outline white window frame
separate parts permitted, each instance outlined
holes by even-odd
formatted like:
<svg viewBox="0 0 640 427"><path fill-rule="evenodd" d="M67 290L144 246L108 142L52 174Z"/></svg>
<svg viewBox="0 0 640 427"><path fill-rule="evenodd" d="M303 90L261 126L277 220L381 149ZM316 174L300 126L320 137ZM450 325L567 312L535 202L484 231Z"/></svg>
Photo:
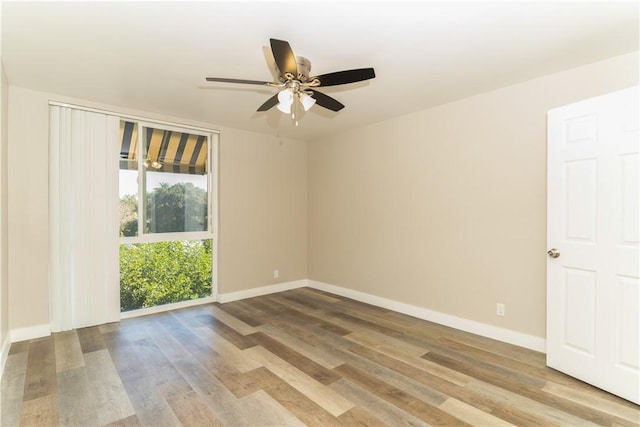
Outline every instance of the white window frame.
<svg viewBox="0 0 640 427"><path fill-rule="evenodd" d="M132 122L138 126L137 138L138 178L138 236L120 237L119 244L140 244L172 241L195 240L212 240L212 272L211 295L195 300L190 300L121 312L121 318L128 318L203 303L213 302L217 293L218 227L218 170L219 132L214 130L170 123L153 121L120 115L120 120ZM144 127L205 136L207 140L208 171L207 176L207 187L208 230L192 232L149 233L144 233L144 197L145 187L142 161L143 157L143 131Z"/></svg>
<svg viewBox="0 0 640 427"><path fill-rule="evenodd" d="M218 132L204 132L200 129L177 125L173 125L120 118L124 120L136 123L138 127L137 137L138 179L138 236L120 237L120 244L150 243L170 241L213 239L215 245L217 232L217 178L218 164L217 160L218 144ZM143 157L143 131L144 127L204 136L207 140L208 171L207 176L207 202L208 231L157 233L144 233L145 191Z"/></svg>

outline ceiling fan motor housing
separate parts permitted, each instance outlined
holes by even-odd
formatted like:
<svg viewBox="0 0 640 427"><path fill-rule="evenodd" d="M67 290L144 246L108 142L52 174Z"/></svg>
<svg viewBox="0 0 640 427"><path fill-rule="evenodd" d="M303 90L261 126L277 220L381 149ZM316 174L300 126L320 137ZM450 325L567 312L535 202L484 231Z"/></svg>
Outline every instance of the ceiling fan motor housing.
<svg viewBox="0 0 640 427"><path fill-rule="evenodd" d="M297 80L304 83L308 80L311 68L311 64L310 60L306 58L301 56L297 56L296 59L298 75L297 76Z"/></svg>

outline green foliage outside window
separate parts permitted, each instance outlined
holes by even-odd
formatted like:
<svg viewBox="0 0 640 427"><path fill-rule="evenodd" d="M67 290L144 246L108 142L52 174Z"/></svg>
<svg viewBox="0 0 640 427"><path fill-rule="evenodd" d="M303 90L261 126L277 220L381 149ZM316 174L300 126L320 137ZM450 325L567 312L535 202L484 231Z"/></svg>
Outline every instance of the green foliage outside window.
<svg viewBox="0 0 640 427"><path fill-rule="evenodd" d="M146 224L146 232L160 233L167 232L174 232L203 231L207 230L207 195L206 191L189 183L180 183L172 185L161 183L159 187L150 192L146 200L147 211Z"/></svg>
<svg viewBox="0 0 640 427"><path fill-rule="evenodd" d="M120 245L120 275L121 311L125 311L211 296L212 278L212 241L207 239L202 241L179 241L124 245Z"/></svg>
<svg viewBox="0 0 640 427"><path fill-rule="evenodd" d="M203 189L195 186L191 183L179 183L171 185L162 182L160 186L147 193L145 199L146 213L145 233L185 232L194 231L203 231L207 230L208 217L207 212L207 192ZM138 228L138 208L136 195L124 195L120 201L120 237L136 236Z"/></svg>

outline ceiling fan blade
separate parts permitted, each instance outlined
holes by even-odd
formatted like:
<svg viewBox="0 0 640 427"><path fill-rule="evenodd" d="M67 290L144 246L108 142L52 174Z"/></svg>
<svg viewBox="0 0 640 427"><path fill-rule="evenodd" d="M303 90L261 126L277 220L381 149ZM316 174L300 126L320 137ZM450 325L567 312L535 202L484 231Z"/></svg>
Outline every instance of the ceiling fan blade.
<svg viewBox="0 0 640 427"><path fill-rule="evenodd" d="M310 78L309 80L317 79L322 83L319 85L325 87L357 82L370 79L375 78L375 73L373 68L362 68L329 73Z"/></svg>
<svg viewBox="0 0 640 427"><path fill-rule="evenodd" d="M288 42L286 41L274 39L270 39L271 48L277 66L281 74L290 73L297 76L297 65L295 56Z"/></svg>
<svg viewBox="0 0 640 427"><path fill-rule="evenodd" d="M276 94L270 98L263 104L259 107L257 111L259 112L266 111L270 109L274 106L278 104L278 95Z"/></svg>
<svg viewBox="0 0 640 427"><path fill-rule="evenodd" d="M270 82L252 80L236 79L226 78L206 77L206 81L214 82L233 83L245 84L262 85L268 85Z"/></svg>
<svg viewBox="0 0 640 427"><path fill-rule="evenodd" d="M316 101L317 105L318 105L333 111L338 111L344 108L345 106L334 98L312 89L308 89L308 91L312 92L312 96Z"/></svg>

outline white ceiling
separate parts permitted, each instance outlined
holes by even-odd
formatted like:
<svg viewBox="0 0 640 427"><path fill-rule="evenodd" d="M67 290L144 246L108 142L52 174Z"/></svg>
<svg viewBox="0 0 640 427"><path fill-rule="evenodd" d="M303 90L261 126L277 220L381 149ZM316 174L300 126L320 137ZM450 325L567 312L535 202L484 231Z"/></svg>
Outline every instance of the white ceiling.
<svg viewBox="0 0 640 427"><path fill-rule="evenodd" d="M10 84L102 103L160 113L230 127L304 139L313 139L577 66L639 49L638 1L607 1L497 1L489 2L431 1L393 2L371 1L339 2L326 1L194 2L2 2L2 58ZM295 54L311 59L313 75L354 68L374 67L378 77L370 81L320 89L345 104L346 108L336 113L315 106L302 117L296 129L289 118L274 108L264 114L255 111L275 90L267 87L205 82L206 76L272 81L269 38L288 40Z"/></svg>

